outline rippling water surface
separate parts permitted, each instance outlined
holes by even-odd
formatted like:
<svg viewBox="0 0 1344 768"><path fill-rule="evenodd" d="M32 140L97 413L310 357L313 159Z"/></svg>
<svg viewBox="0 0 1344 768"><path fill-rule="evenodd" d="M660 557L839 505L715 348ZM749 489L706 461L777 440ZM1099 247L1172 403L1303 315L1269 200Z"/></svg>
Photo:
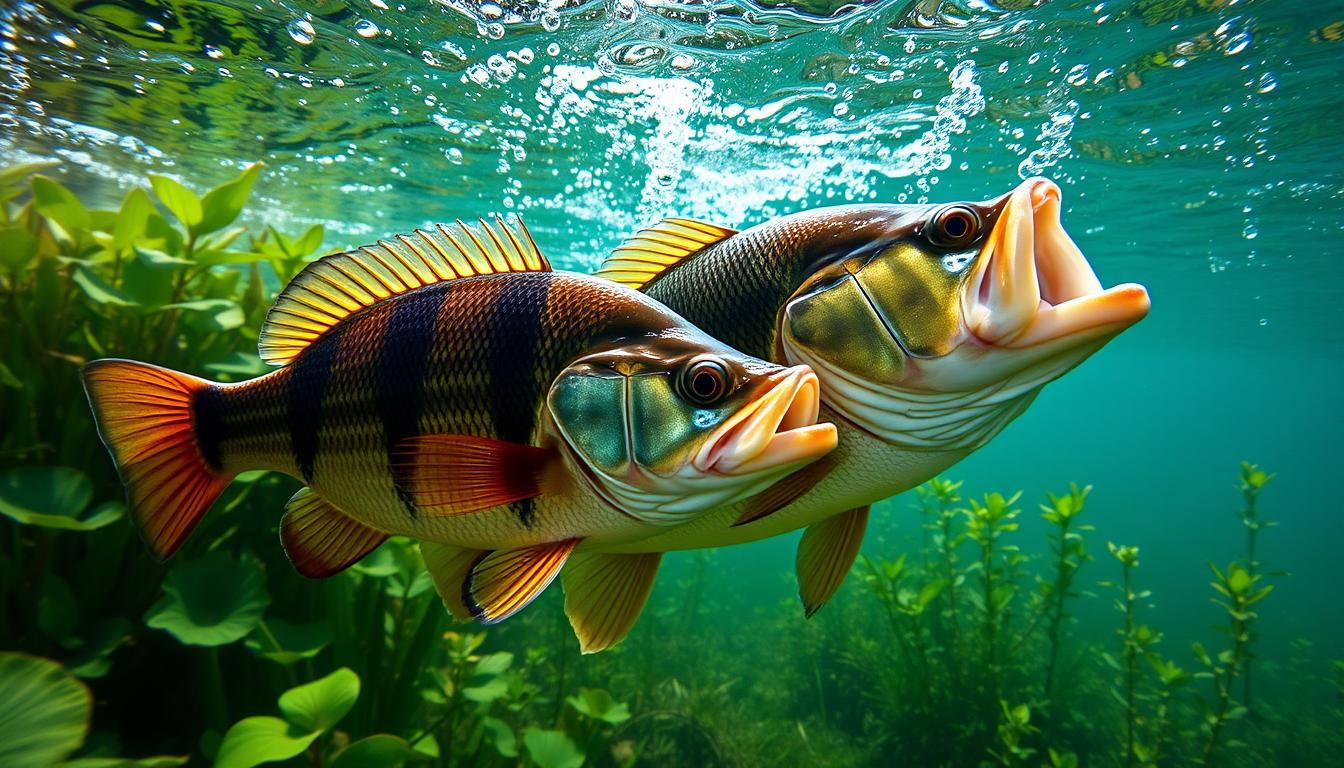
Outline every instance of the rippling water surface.
<svg viewBox="0 0 1344 768"><path fill-rule="evenodd" d="M198 185L217 182L257 158L268 164L255 214L272 221L327 222L330 246L353 244L437 220L520 211L559 265L590 269L626 234L670 212L741 227L798 209L849 201L920 201L996 196L1029 174L1049 175L1065 188L1067 224L1106 282L1142 281L1153 291L1154 315L1052 389L1007 433L956 471L980 487L1055 488L1069 478L1094 482L1107 535L1143 543L1153 570L1171 583L1158 610L1181 616L1206 604L1203 554L1227 550L1238 533L1229 474L1246 457L1280 471L1274 516L1286 522L1269 540L1266 561L1291 562L1297 587L1276 604L1285 630L1339 639L1342 608L1311 585L1337 581L1341 534L1338 456L1344 437L1340 239L1344 232L1344 141L1341 137L1344 5L1263 0L1022 0L725 2L392 0L191 3L21 2L0 10L0 143L6 157L60 156L70 183L109 200L147 171L173 172ZM784 595L785 543L758 548L770 569L739 559L735 578Z"/></svg>

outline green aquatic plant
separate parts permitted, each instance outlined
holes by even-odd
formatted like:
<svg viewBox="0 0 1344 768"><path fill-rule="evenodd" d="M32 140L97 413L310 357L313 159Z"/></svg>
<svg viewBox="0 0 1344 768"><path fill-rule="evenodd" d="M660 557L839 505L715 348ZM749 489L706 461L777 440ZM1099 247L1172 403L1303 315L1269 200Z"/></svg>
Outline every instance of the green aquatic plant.
<svg viewBox="0 0 1344 768"><path fill-rule="evenodd" d="M1210 568L1215 576L1210 586L1221 596L1213 601L1226 611L1228 624L1223 628L1229 639L1229 647L1213 656L1197 643L1194 647L1195 654L1205 669L1205 673L1213 682L1214 690L1211 700L1205 700L1205 741L1201 754L1201 764L1213 765L1227 725L1247 715L1247 708L1236 700L1233 689L1249 658L1250 628L1256 616L1252 608L1272 591L1273 585L1261 585L1263 575L1252 575L1247 566L1234 562L1221 570L1211 563Z"/></svg>
<svg viewBox="0 0 1344 768"><path fill-rule="evenodd" d="M1017 591L1017 585L1006 577L1007 570L1018 561L1020 550L1017 546L1001 543L1005 535L1018 529L1019 524L1014 522L1022 510L1014 506L1021 497L1020 491L1007 498L996 492L985 494L983 502L972 499L968 509L963 510L966 520L966 537L979 548L979 558L973 567L978 570L980 589L977 599L980 616L980 637L986 681L987 704L996 729L999 718L1004 660L1001 656L1001 641L1004 613Z"/></svg>
<svg viewBox="0 0 1344 768"><path fill-rule="evenodd" d="M1049 651L1043 686L1043 695L1047 700L1052 696L1062 637L1062 628L1066 617L1065 602L1070 596L1076 596L1072 591L1075 578L1082 565L1090 558L1085 547L1082 532L1092 530L1091 526L1082 525L1075 528L1075 521L1084 508L1086 498L1093 488L1089 485L1081 488L1073 483L1068 494L1063 495L1047 494L1050 504L1041 506L1043 519L1055 527L1055 534L1051 544L1053 559L1053 581L1043 582L1044 611L1040 614L1046 617Z"/></svg>
<svg viewBox="0 0 1344 768"><path fill-rule="evenodd" d="M1125 766L1133 766L1139 758L1138 728L1140 724L1139 706L1139 662L1157 640L1155 633L1147 626L1136 622L1136 606L1138 601L1149 597L1149 592L1135 592L1133 585L1133 573L1139 565L1139 551L1137 547L1108 543L1108 550L1121 565L1122 577L1119 583L1107 582L1103 585L1119 588L1120 596L1114 604L1124 617L1123 626L1120 632L1122 643L1121 661L1117 662L1111 659L1110 663L1121 672L1121 678L1115 689L1115 694L1125 707L1123 761Z"/></svg>
<svg viewBox="0 0 1344 768"><path fill-rule="evenodd" d="M1249 574L1253 577L1257 574L1260 564L1257 558L1257 535L1261 529L1272 527L1277 523L1259 520L1257 505L1260 493L1273 476L1260 469L1254 464L1243 461L1240 467L1240 478L1239 487L1244 503L1238 515L1247 531L1247 551L1245 565ZM1242 671L1243 688L1242 702L1249 710L1252 702L1252 674L1253 648L1256 638L1252 621L1247 625L1246 657Z"/></svg>

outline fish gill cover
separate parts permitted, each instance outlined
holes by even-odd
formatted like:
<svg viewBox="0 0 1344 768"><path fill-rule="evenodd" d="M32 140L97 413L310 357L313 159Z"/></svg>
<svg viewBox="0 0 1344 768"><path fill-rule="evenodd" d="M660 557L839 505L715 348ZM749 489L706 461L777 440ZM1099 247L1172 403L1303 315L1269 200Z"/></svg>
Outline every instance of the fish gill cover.
<svg viewBox="0 0 1344 768"><path fill-rule="evenodd" d="M1344 539L1337 451L1344 438L1340 233L1344 233L1344 155L1337 74L1344 59L1344 5L1237 0L812 2L447 2L378 0L6 3L0 10L0 265L0 593L0 765L105 765L119 755L149 756L133 764L486 765L866 765L870 764L1133 765L1326 764L1344 749L1344 611L1335 586ZM275 527L294 483L272 475L244 474L175 559L155 564L134 535L77 381L82 362L123 353L230 382L261 373L255 337L274 292L315 255L437 222L519 212L556 267L590 271L633 232L671 214L741 228L826 204L989 200L1036 174L1062 186L1065 224L1104 281L1141 280L1154 293L1154 315L1054 385L1001 437L918 492L875 505L862 553L841 592L809 621L797 603L792 539L668 556L647 610L625 644L581 658L554 589L524 614L489 630L450 623L412 543L395 538L345 573L320 583L296 576L276 545Z"/></svg>

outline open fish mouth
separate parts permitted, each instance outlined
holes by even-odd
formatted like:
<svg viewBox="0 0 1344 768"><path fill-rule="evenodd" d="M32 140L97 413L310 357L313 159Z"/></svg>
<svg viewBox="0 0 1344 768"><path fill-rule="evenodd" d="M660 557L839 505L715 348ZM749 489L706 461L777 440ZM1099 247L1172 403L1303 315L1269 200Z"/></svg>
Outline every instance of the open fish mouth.
<svg viewBox="0 0 1344 768"><path fill-rule="evenodd" d="M1072 344L1118 333L1146 316L1151 303L1145 287L1128 282L1104 290L1091 266L1060 224L1061 194L1057 184L1042 178L1031 178L1013 191L983 249L963 295L963 309L970 334L988 346L1013 349Z"/></svg>
<svg viewBox="0 0 1344 768"><path fill-rule="evenodd" d="M753 403L743 408L726 421L693 458L693 464L699 471L738 476L792 467L811 461L833 450L837 444L837 431L832 423L817 423L821 399L819 379L809 366L801 365L789 368L767 385L769 389Z"/></svg>

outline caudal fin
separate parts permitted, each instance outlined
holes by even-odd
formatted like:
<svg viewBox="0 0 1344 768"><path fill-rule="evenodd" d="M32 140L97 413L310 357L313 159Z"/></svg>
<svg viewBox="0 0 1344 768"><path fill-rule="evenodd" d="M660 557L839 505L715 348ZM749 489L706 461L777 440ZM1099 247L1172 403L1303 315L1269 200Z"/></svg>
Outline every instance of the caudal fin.
<svg viewBox="0 0 1344 768"><path fill-rule="evenodd" d="M156 366L127 360L107 359L91 362L82 369L83 380L101 438L111 454L127 491L131 514L147 544L156 557L164 560L178 549L233 477L210 465L202 454L193 427L193 402L196 394L214 385L202 379Z"/></svg>

